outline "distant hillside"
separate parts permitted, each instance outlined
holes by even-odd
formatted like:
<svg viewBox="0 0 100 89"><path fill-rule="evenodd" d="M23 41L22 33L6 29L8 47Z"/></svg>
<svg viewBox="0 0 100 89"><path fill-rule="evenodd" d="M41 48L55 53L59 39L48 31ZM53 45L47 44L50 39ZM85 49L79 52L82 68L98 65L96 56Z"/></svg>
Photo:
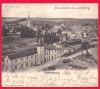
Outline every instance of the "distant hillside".
<svg viewBox="0 0 100 89"><path fill-rule="evenodd" d="M82 24L92 22L97 23L98 20L96 19L80 19L66 18L31 18L32 21L33 19L34 23L36 21L37 23L37 21L49 24L49 23L52 24L56 24L54 23L58 24L62 23L70 25L71 24L77 24L75 25L80 24ZM22 19L24 18L19 18L15 17L17 18L13 17L3 17L2 20L3 23L16 20Z"/></svg>
<svg viewBox="0 0 100 89"><path fill-rule="evenodd" d="M61 23L68 25L74 25L81 24L82 25L88 23L93 23L91 22L96 23L98 23L98 20L96 19L80 19L66 18L39 18L35 19L37 18L32 18L33 21L36 22L34 21L39 21L43 23L46 23L52 25L56 24L54 25L59 24L63 24Z"/></svg>

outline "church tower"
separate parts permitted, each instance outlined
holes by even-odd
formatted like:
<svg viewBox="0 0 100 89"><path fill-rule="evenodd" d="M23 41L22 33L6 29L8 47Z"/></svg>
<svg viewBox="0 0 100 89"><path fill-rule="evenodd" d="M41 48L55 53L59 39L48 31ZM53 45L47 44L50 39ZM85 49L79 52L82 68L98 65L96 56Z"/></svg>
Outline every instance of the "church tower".
<svg viewBox="0 0 100 89"><path fill-rule="evenodd" d="M39 64L44 64L44 43L43 38L39 38L38 44L37 47L38 59Z"/></svg>
<svg viewBox="0 0 100 89"><path fill-rule="evenodd" d="M30 15L30 13L28 16L27 27L31 27Z"/></svg>

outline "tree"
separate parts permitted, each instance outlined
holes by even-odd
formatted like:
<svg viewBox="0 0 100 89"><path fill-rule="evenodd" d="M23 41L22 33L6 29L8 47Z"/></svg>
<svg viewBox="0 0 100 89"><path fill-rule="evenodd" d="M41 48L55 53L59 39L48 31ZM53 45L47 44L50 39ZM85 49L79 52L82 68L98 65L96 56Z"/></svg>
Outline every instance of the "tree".
<svg viewBox="0 0 100 89"><path fill-rule="evenodd" d="M47 30L48 30L52 27L48 24L45 25L46 29Z"/></svg>
<svg viewBox="0 0 100 89"><path fill-rule="evenodd" d="M59 36L56 35L56 33L51 32L53 33L47 33L47 31L44 35L44 42L48 43L49 44L53 44L54 42L58 42L60 40Z"/></svg>
<svg viewBox="0 0 100 89"><path fill-rule="evenodd" d="M38 39L42 37L42 33L41 29L38 29L37 32L36 37L37 35L37 41L40 40Z"/></svg>
<svg viewBox="0 0 100 89"><path fill-rule="evenodd" d="M65 60L64 58L63 63L67 64L66 63L70 62L70 58L66 59Z"/></svg>
<svg viewBox="0 0 100 89"><path fill-rule="evenodd" d="M86 51L87 56L90 54L88 50L89 46L89 42L85 40L86 41L82 42L81 49L82 47L82 53L83 51L83 50L87 50Z"/></svg>
<svg viewBox="0 0 100 89"><path fill-rule="evenodd" d="M61 28L60 30L59 28L57 32L61 37L62 32Z"/></svg>
<svg viewBox="0 0 100 89"><path fill-rule="evenodd" d="M7 36L7 34L9 30L10 29L6 29L4 25L2 28L2 34L3 36Z"/></svg>
<svg viewBox="0 0 100 89"><path fill-rule="evenodd" d="M20 37L23 38L32 38L36 37L36 31L33 30L27 27L22 27L21 29L21 33Z"/></svg>
<svg viewBox="0 0 100 89"><path fill-rule="evenodd" d="M44 42L49 43L50 39L50 34L46 32L44 35Z"/></svg>

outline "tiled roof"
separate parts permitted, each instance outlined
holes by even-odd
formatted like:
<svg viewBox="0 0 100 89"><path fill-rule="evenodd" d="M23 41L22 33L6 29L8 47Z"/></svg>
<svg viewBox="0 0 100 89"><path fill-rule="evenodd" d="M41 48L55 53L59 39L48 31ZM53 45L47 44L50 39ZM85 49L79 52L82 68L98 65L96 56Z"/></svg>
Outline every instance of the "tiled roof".
<svg viewBox="0 0 100 89"><path fill-rule="evenodd" d="M11 60L23 57L32 55L37 53L36 47L35 49L28 49L14 53L6 55L11 59L9 60Z"/></svg>
<svg viewBox="0 0 100 89"><path fill-rule="evenodd" d="M50 45L46 47L45 46L45 51L46 49L49 50L57 50L57 48L51 45Z"/></svg>

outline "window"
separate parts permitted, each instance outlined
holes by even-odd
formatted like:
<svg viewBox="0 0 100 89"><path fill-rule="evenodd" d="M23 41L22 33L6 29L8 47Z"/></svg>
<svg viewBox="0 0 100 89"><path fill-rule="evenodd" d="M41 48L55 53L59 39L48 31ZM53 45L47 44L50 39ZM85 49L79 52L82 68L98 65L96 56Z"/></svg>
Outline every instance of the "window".
<svg viewBox="0 0 100 89"><path fill-rule="evenodd" d="M50 61L50 56L49 59Z"/></svg>
<svg viewBox="0 0 100 89"><path fill-rule="evenodd" d="M33 58L33 56L30 57Z"/></svg>
<svg viewBox="0 0 100 89"><path fill-rule="evenodd" d="M53 61L53 57L52 55L52 59Z"/></svg>
<svg viewBox="0 0 100 89"><path fill-rule="evenodd" d="M28 60L28 57L27 58Z"/></svg>
<svg viewBox="0 0 100 89"><path fill-rule="evenodd" d="M8 60L5 61L8 63Z"/></svg>
<svg viewBox="0 0 100 89"><path fill-rule="evenodd" d="M49 53L50 55L50 52Z"/></svg>
<svg viewBox="0 0 100 89"><path fill-rule="evenodd" d="M26 63L26 66L28 66L28 63Z"/></svg>
<svg viewBox="0 0 100 89"><path fill-rule="evenodd" d="M17 62L17 59L14 61Z"/></svg>
<svg viewBox="0 0 100 89"><path fill-rule="evenodd" d="M56 56L55 54L55 58L56 60Z"/></svg>
<svg viewBox="0 0 100 89"><path fill-rule="evenodd" d="M46 53L45 54L46 56Z"/></svg>
<svg viewBox="0 0 100 89"><path fill-rule="evenodd" d="M33 62L31 62L31 66L33 66Z"/></svg>
<svg viewBox="0 0 100 89"><path fill-rule="evenodd" d="M23 58L21 58L21 61L23 61Z"/></svg>
<svg viewBox="0 0 100 89"><path fill-rule="evenodd" d="M15 66L15 71L17 68L17 66Z"/></svg>
<svg viewBox="0 0 100 89"><path fill-rule="evenodd" d="M23 68L23 64L21 64L21 68Z"/></svg>
<svg viewBox="0 0 100 89"><path fill-rule="evenodd" d="M48 51L47 54L48 56Z"/></svg>
<svg viewBox="0 0 100 89"><path fill-rule="evenodd" d="M44 60L44 63L46 63L46 57Z"/></svg>
<svg viewBox="0 0 100 89"><path fill-rule="evenodd" d="M36 60L35 63L36 65Z"/></svg>

